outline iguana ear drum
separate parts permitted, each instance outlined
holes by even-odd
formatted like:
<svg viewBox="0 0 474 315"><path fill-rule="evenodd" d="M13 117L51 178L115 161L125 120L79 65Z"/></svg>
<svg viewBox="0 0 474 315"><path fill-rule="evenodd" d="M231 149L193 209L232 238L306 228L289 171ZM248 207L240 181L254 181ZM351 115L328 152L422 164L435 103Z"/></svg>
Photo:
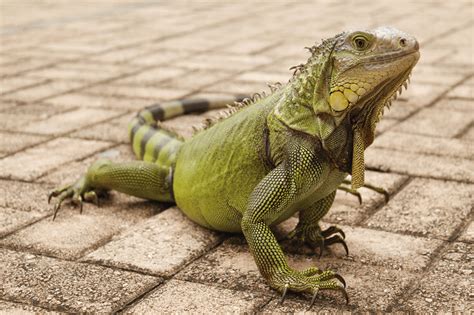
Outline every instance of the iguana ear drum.
<svg viewBox="0 0 474 315"><path fill-rule="evenodd" d="M340 111L344 110L348 107L349 103L347 99L342 92L338 91L332 92L329 98L329 103L332 109L336 111Z"/></svg>

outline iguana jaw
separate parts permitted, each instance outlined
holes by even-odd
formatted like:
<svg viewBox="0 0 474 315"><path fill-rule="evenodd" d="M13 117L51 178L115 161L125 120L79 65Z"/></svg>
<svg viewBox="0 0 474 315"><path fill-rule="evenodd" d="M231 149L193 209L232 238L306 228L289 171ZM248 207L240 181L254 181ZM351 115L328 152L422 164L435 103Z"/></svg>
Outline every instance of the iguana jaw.
<svg viewBox="0 0 474 315"><path fill-rule="evenodd" d="M369 146L373 142L375 134L375 129L377 124L383 116L385 108L390 109L393 100L396 100L398 96L402 93L403 87L407 88L412 69L419 58L419 51L414 51L400 56L399 59L403 58L407 60L408 67L395 78L390 78L380 83L377 87L373 89L373 93L368 94L358 100L357 105L352 108L349 114L354 125L356 127L363 131L365 147ZM396 62L396 58L391 61Z"/></svg>

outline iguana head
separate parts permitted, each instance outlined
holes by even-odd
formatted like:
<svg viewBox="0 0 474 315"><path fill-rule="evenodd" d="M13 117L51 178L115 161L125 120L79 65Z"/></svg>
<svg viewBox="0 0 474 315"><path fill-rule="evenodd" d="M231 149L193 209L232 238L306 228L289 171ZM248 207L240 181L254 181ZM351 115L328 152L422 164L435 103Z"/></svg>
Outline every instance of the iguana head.
<svg viewBox="0 0 474 315"><path fill-rule="evenodd" d="M275 115L289 127L314 135L323 140L331 136L341 124L363 131L363 136L366 147L372 143L376 124L380 119L386 106L390 106L392 99L406 82L419 57L419 45L414 37L393 28L383 27L372 30L345 32L323 41L320 45L308 48L312 54L306 64L297 66L295 75L288 85L284 99L276 109Z"/></svg>
<svg viewBox="0 0 474 315"><path fill-rule="evenodd" d="M397 92L407 85L407 81L412 70L419 58L419 45L415 38L394 28L383 27L370 31L351 31L339 35L329 56L329 68L330 78L325 88L328 93L325 98L329 106L330 112L337 126L348 114L354 128L358 128L363 131L365 147L372 143L376 124L383 114L384 108L391 106L391 100L397 96Z"/></svg>

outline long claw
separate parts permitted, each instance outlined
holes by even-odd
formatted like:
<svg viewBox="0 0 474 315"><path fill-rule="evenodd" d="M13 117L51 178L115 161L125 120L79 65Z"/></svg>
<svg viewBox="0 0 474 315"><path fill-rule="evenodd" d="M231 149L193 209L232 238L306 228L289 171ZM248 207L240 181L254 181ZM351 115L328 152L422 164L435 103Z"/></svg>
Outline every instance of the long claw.
<svg viewBox="0 0 474 315"><path fill-rule="evenodd" d="M310 304L308 310L310 310L314 304L316 299L316 297L319 291L319 289L316 289L312 297L312 299Z"/></svg>
<svg viewBox="0 0 474 315"><path fill-rule="evenodd" d="M52 220L54 221L57 215L57 214L62 202L62 200L60 200L54 207L53 218Z"/></svg>
<svg viewBox="0 0 474 315"><path fill-rule="evenodd" d="M95 191L90 191L85 193L84 194L84 200L91 202L89 201L91 201L98 207L100 206L99 201L99 199Z"/></svg>
<svg viewBox="0 0 474 315"><path fill-rule="evenodd" d="M346 288L346 283L343 277L340 275L336 273L334 276L334 278L335 278L340 281L344 288Z"/></svg>
<svg viewBox="0 0 474 315"><path fill-rule="evenodd" d="M341 229L336 226L331 226L325 230L321 232L321 235L326 238L336 233L340 233L340 234L344 240L345 238L345 234Z"/></svg>
<svg viewBox="0 0 474 315"><path fill-rule="evenodd" d="M285 300L289 285L290 284L285 284L285 286L283 290L281 298L279 303L281 304L279 305L283 304L284 300Z"/></svg>
<svg viewBox="0 0 474 315"><path fill-rule="evenodd" d="M336 290L340 291L343 295L346 301L347 306L349 303L349 297L346 290L344 289L346 288L340 287L336 289Z"/></svg>
<svg viewBox="0 0 474 315"><path fill-rule="evenodd" d="M330 238L325 240L325 244L328 245L339 243L343 246L346 252L346 256L350 255L349 254L348 246L347 245L344 239L340 238L342 237L338 235L336 235Z"/></svg>
<svg viewBox="0 0 474 315"><path fill-rule="evenodd" d="M321 239L318 245L319 249L319 255L318 259L319 259L323 256L322 255L325 245L325 240L323 239Z"/></svg>

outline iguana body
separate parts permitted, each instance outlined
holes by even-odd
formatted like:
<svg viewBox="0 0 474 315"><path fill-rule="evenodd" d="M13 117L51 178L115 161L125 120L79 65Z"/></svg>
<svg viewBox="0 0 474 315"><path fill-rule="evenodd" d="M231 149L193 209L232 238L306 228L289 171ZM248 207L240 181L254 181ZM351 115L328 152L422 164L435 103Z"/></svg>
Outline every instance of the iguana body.
<svg viewBox="0 0 474 315"><path fill-rule="evenodd" d="M292 236L312 246L328 245L342 240L338 233L344 234L334 226L323 232L317 224L331 206L337 189L347 175L352 173L352 185L354 189L363 185L364 164L363 152L373 141L376 124L381 117L383 109L407 79L419 57L417 40L392 28L380 28L372 31L344 33L325 41L319 46L310 48L312 54L305 66L301 65L289 83L273 92L270 96L258 98L232 115L199 132L191 139L184 141L159 126L157 122L177 115L222 106L219 102L179 101L151 107L140 112L129 127L134 151L145 162L115 163L107 161L97 161L77 183L51 193L59 198L55 213L63 199L71 197L75 201L96 199L95 191L113 189L136 196L161 201L174 201L189 218L201 225L214 230L230 232L243 232L260 271L272 287L285 294L287 290L310 293L316 296L319 289L333 289L345 292L335 279L344 280L332 271L321 271L316 268L300 271L290 268L281 249L269 227L285 220L298 211L300 220Z"/></svg>

